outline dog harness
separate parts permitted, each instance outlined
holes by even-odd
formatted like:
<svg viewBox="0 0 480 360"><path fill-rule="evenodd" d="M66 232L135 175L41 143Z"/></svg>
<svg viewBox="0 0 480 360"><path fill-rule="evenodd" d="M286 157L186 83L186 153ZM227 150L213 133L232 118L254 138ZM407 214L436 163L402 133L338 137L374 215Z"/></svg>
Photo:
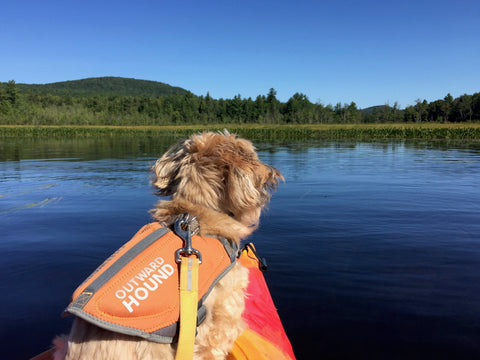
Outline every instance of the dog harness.
<svg viewBox="0 0 480 360"><path fill-rule="evenodd" d="M77 316L104 329L128 335L137 336L159 343L172 343L177 333L180 309L179 268L177 261L177 250L184 248L184 240L173 231L157 222L141 227L134 237L112 255L73 292L72 301L67 308L66 312ZM222 238L212 238L193 235L192 242L201 255L198 277L198 302L197 325L205 319L206 311L203 302L217 282L235 265L238 251L236 244Z"/></svg>
<svg viewBox="0 0 480 360"><path fill-rule="evenodd" d="M246 244L240 253L236 245L225 239L205 237L183 233L177 222L173 231L159 223L151 223L141 228L133 238L112 255L77 288L66 311L109 331L135 336L159 343L171 343L178 340L177 359L192 359L195 328L205 319L206 309L202 304L214 286L238 261L249 270L249 283L246 291L245 310L242 317L247 325L246 329L236 340L227 360L291 360L296 359L279 317L262 273L267 268L257 255L253 244ZM197 311L191 312L184 316L181 308L190 295L190 302ZM187 321L187 326L183 325L182 318L196 313L197 322ZM183 291L189 290L190 283L197 284L195 291L184 297ZM198 267L192 272L184 269L191 267L192 253ZM182 328L189 328L190 335L183 337L188 340L182 341ZM186 347L181 343L191 343Z"/></svg>

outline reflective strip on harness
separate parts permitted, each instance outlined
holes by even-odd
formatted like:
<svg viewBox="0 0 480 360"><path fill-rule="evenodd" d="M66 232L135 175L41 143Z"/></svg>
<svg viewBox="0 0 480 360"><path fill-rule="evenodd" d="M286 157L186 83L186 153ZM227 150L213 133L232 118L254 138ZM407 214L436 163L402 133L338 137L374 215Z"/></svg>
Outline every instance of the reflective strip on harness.
<svg viewBox="0 0 480 360"><path fill-rule="evenodd" d="M177 334L179 314L179 269L175 259L175 251L183 246L183 240L173 232L157 223L152 223L145 226L128 242L109 258L74 292L71 302L66 311L107 330L140 337L160 343L171 343ZM205 314L204 308L201 304L214 286L235 264L237 249L228 241L224 239L210 238L194 235L191 242L202 254L203 261L199 268L198 297L198 324L202 321Z"/></svg>

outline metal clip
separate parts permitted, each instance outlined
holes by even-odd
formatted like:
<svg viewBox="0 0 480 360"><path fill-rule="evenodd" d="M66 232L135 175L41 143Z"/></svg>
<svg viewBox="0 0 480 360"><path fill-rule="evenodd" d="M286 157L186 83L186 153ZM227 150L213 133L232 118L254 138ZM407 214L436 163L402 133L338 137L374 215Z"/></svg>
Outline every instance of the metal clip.
<svg viewBox="0 0 480 360"><path fill-rule="evenodd" d="M187 212L183 218L176 221L174 225L174 230L176 234L182 238L185 242L185 247L181 248L176 251L176 262L179 263L181 262L181 255L187 256L194 255L198 257L200 265L202 262L202 257L200 252L192 247L190 223L197 218L195 217L190 218L189 214Z"/></svg>

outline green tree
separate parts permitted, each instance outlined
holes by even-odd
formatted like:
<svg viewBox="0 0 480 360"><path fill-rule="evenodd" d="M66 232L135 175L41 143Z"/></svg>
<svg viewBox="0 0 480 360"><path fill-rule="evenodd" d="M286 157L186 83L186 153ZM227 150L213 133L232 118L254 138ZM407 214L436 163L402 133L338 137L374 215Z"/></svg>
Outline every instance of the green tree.
<svg viewBox="0 0 480 360"><path fill-rule="evenodd" d="M198 107L197 100L193 93L189 92L188 93L184 95L181 103L181 107L180 111L181 121L185 123L193 122L194 123L197 118L198 112Z"/></svg>
<svg viewBox="0 0 480 360"><path fill-rule="evenodd" d="M271 88L266 98L267 110L267 116L268 122L272 122L275 123L279 121L280 113L279 111L280 103L276 97L277 93L274 88Z"/></svg>
<svg viewBox="0 0 480 360"><path fill-rule="evenodd" d="M451 94L449 92L445 97L441 107L442 119L444 122L448 122L453 108L453 102L454 100Z"/></svg>
<svg viewBox="0 0 480 360"><path fill-rule="evenodd" d="M397 101L396 102L395 100L394 105L392 108L392 116L393 122L398 123L402 121L403 119L403 113Z"/></svg>
<svg viewBox="0 0 480 360"><path fill-rule="evenodd" d="M257 115L258 122L263 122L263 119L266 117L267 109L266 99L264 95L258 95L255 100L254 104Z"/></svg>
<svg viewBox="0 0 480 360"><path fill-rule="evenodd" d="M414 106L409 106L405 108L404 112L403 121L406 122L415 122L418 116L417 111Z"/></svg>
<svg viewBox="0 0 480 360"><path fill-rule="evenodd" d="M216 118L215 107L215 102L214 100L210 95L208 91L205 97L201 96L200 99L199 112L202 119L206 122L214 122Z"/></svg>
<svg viewBox="0 0 480 360"><path fill-rule="evenodd" d="M5 93L6 99L10 102L12 106L14 106L18 103L19 99L19 95L20 91L19 90L16 86L16 84L14 80L9 80L6 86Z"/></svg>
<svg viewBox="0 0 480 360"><path fill-rule="evenodd" d="M319 114L319 118L321 123L326 123L326 124L335 122L335 113L332 105L330 104L324 106L318 103L317 107L317 111Z"/></svg>
<svg viewBox="0 0 480 360"><path fill-rule="evenodd" d="M347 121L347 109L348 105L347 104L343 104L343 106L339 101L335 106L334 110L337 118L337 121L341 123L346 123Z"/></svg>
<svg viewBox="0 0 480 360"><path fill-rule="evenodd" d="M244 105L240 94L233 96L235 97L231 100L226 100L226 110L228 118L236 122L244 122L245 120Z"/></svg>
<svg viewBox="0 0 480 360"><path fill-rule="evenodd" d="M258 115L256 107L254 102L250 96L248 99L244 99L244 104L245 121L249 123L256 123L258 120Z"/></svg>
<svg viewBox="0 0 480 360"><path fill-rule="evenodd" d="M346 116L347 122L351 123L355 123L359 122L360 116L357 106L355 102L352 102L347 106L346 111Z"/></svg>
<svg viewBox="0 0 480 360"><path fill-rule="evenodd" d="M381 121L384 122L388 123L393 121L393 113L392 109L389 104L385 104L381 109L380 113Z"/></svg>
<svg viewBox="0 0 480 360"><path fill-rule="evenodd" d="M11 111L11 104L7 97L6 93L3 88L3 84L1 82L0 85L0 114L4 114L5 115Z"/></svg>
<svg viewBox="0 0 480 360"><path fill-rule="evenodd" d="M480 93L474 93L472 96L472 106L473 114L472 116L474 120L480 120Z"/></svg>
<svg viewBox="0 0 480 360"><path fill-rule="evenodd" d="M427 119L428 105L427 101L423 99L423 103L420 99L417 99L414 107L416 111L416 122L421 122L426 120Z"/></svg>
<svg viewBox="0 0 480 360"><path fill-rule="evenodd" d="M313 119L312 105L306 95L297 92L288 100L285 106L285 111L284 113L286 122L303 123L312 123Z"/></svg>
<svg viewBox="0 0 480 360"><path fill-rule="evenodd" d="M473 96L465 94L455 99L453 105L454 111L456 114L456 120L459 121L470 121L472 120L473 112Z"/></svg>

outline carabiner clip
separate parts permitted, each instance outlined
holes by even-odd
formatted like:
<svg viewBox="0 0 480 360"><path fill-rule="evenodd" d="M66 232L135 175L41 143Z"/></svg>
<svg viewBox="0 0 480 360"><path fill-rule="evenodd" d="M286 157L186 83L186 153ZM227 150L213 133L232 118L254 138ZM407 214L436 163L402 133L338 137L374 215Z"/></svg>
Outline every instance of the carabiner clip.
<svg viewBox="0 0 480 360"><path fill-rule="evenodd" d="M197 218L192 216L191 220L188 213L186 213L183 218L176 221L174 225L174 232L179 236L185 241L185 247L181 248L176 251L176 262L179 263L181 262L181 255L186 256L195 255L199 259L199 263L202 264L202 257L200 252L192 247L190 223Z"/></svg>

